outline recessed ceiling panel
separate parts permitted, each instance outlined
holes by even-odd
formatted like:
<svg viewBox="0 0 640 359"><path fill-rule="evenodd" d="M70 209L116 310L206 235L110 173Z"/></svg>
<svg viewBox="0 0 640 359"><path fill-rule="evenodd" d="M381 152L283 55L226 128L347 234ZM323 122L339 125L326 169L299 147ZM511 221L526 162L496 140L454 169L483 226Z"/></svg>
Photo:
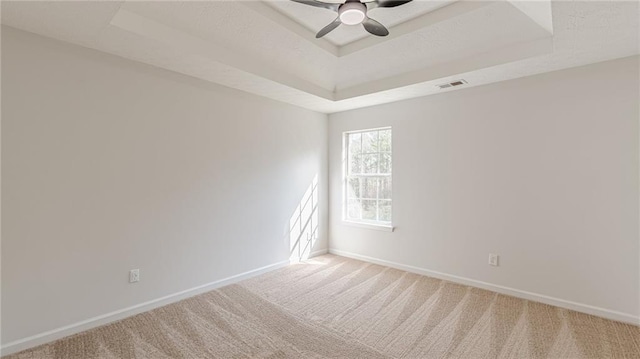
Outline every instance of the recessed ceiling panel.
<svg viewBox="0 0 640 359"><path fill-rule="evenodd" d="M334 56L311 44L309 42L247 7L244 1L126 1L120 9L132 12L145 18L165 25L179 32L188 34L202 41L205 48L207 43L221 51L228 51L244 59L258 63L266 71L292 74L301 79L315 84L332 92L334 85L334 78L326 74L333 74L338 62Z"/></svg>
<svg viewBox="0 0 640 359"><path fill-rule="evenodd" d="M507 2L494 2L475 10L418 30L400 37L391 41L387 41L340 58L336 87L338 91L350 87L373 81L392 77L402 74L474 57L492 51L552 36L523 13Z"/></svg>
<svg viewBox="0 0 640 359"><path fill-rule="evenodd" d="M367 15L389 28L401 23L433 11L457 1L458 0L439 0L433 1L419 0L415 0L411 2L394 8L379 8L371 10ZM267 2L279 11L295 20L306 27L315 34L337 17L336 13L330 10L310 6L285 0ZM343 46L368 36L370 36L361 25L350 26L342 25L324 37L336 46ZM343 2L333 0L323 2L339 3Z"/></svg>

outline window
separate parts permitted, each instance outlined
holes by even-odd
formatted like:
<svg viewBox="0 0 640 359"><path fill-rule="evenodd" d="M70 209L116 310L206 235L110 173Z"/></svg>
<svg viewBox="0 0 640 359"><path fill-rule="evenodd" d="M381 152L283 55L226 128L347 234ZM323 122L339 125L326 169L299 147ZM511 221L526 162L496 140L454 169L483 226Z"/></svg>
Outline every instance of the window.
<svg viewBox="0 0 640 359"><path fill-rule="evenodd" d="M347 221L391 227L392 218L392 133L391 128L383 128L354 132L348 132L344 134L345 163L345 176L344 191L345 197L343 218Z"/></svg>

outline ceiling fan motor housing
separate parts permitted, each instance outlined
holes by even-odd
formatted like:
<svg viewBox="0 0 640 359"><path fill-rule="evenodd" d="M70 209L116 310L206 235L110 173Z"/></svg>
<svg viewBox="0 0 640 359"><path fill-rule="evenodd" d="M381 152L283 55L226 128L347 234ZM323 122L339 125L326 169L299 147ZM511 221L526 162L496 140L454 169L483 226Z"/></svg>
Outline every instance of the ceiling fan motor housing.
<svg viewBox="0 0 640 359"><path fill-rule="evenodd" d="M339 14L340 20L342 24L349 25L356 25L360 24L365 20L366 16L366 5L357 0L353 1L348 1L340 6L339 10Z"/></svg>

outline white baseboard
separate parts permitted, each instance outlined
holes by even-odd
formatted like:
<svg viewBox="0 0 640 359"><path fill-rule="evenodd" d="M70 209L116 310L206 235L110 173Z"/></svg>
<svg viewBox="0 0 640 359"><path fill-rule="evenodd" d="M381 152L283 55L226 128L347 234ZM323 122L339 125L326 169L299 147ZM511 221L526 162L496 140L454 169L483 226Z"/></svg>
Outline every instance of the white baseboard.
<svg viewBox="0 0 640 359"><path fill-rule="evenodd" d="M362 255L345 251L330 248L329 253L389 267L444 280L483 289L519 298L551 305L597 316L613 320L636 325L640 325L640 317L630 314L593 306L525 291L467 278L426 269Z"/></svg>
<svg viewBox="0 0 640 359"><path fill-rule="evenodd" d="M209 291L253 277L289 265L289 261L286 260L245 272L223 279L185 290L159 298L105 314L91 318L86 320L7 343L0 348L0 355L7 355L27 349L75 334L119 320L169 304Z"/></svg>
<svg viewBox="0 0 640 359"><path fill-rule="evenodd" d="M309 253L309 255L304 257L294 257L290 258L290 264L304 262L305 260L310 259L317 256L323 255L328 253L328 249L320 249L322 250L317 250Z"/></svg>
<svg viewBox="0 0 640 359"><path fill-rule="evenodd" d="M324 249L320 250L314 251L310 253L309 258L311 258L322 255L329 253L329 250L327 249Z"/></svg>

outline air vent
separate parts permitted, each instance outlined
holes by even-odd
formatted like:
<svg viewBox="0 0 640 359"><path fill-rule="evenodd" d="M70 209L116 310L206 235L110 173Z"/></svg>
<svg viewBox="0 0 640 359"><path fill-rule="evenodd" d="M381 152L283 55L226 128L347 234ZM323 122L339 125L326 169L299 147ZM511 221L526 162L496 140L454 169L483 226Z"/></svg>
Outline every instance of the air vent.
<svg viewBox="0 0 640 359"><path fill-rule="evenodd" d="M443 89L459 86L466 84L468 83L466 81L461 79L462 80L457 80L449 83L437 85L438 88Z"/></svg>

